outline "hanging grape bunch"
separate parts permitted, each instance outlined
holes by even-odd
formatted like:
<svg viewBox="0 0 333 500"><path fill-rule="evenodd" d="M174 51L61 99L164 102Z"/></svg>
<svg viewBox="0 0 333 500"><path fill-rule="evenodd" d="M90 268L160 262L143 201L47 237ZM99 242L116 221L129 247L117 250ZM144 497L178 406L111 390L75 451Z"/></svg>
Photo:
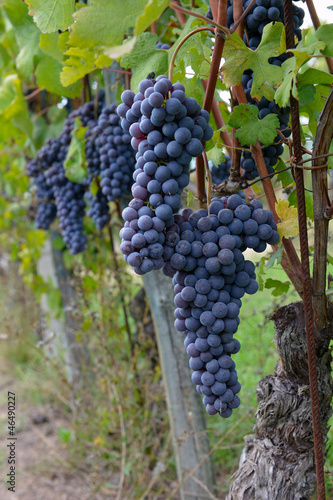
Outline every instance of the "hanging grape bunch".
<svg viewBox="0 0 333 500"><path fill-rule="evenodd" d="M271 22L284 22L283 0L257 0L251 8L249 13L244 20L245 26L245 32L243 38L244 43L252 50L256 50L261 41L264 27ZM279 129L285 137L290 137L291 131L288 127L290 112L289 107L283 108L279 107L274 101L270 102L263 96L259 102L251 97L251 91L253 79L253 72L249 69L243 73L242 83L248 103L258 106L259 112L259 120L272 113L276 114L280 121L280 125ZM264 160L269 174L273 172L279 156L283 153L283 146L280 135L277 135L273 144L262 149ZM248 150L244 150L241 162L241 166L244 170L244 177L249 180L255 179L259 174L252 153ZM303 23L304 15L303 9L293 4L294 22L294 32L296 37L301 41L301 32L300 27ZM234 15L232 2L228 1L227 24L229 28L233 26L234 21L232 16ZM269 63L280 66L288 58L284 52L281 56L269 58ZM243 1L243 11L251 4L250 0Z"/></svg>
<svg viewBox="0 0 333 500"><path fill-rule="evenodd" d="M132 139L132 146L137 152L135 170L133 176L135 182L132 187L133 199L123 213L125 224L121 232L122 243L120 248L126 260L138 274L144 274L153 269L159 269L164 265L163 257L165 237L165 230L174 224L174 215L181 207L181 194L189 182L189 166L192 158L200 155L203 150L202 142L212 138L213 131L209 124L209 113L201 109L196 100L191 97L186 97L183 85L178 83L172 84L166 76L160 75L154 80L147 79L140 82L138 94L127 89L122 95L123 103L119 105L117 111L122 120L122 127L130 132Z"/></svg>
<svg viewBox="0 0 333 500"><path fill-rule="evenodd" d="M234 362L230 356L239 352L240 344L234 335L238 328L241 299L245 293L253 294L258 290L253 263L244 259L243 252L247 247L262 253L268 244L276 244L279 239L272 213L263 209L260 201L253 201L249 204L239 195L213 199L208 212L202 208L195 212L187 208L177 215L181 205L180 195L189 180L189 161L203 152L201 141L210 138L212 133L208 126L209 114L201 109L194 99L185 97L184 88L177 83L173 85L165 76L159 76L156 81L144 80L139 85L139 94L126 90L122 95L123 104L118 107L118 112L122 119L122 127L131 133L133 147L138 151L132 191L134 198L123 212L125 223L120 233L122 239L121 248L126 260L139 275L161 267L165 275L173 278L176 310L175 328L186 335L185 346L190 357L190 366L193 371L192 379L203 399L207 412L212 415L218 413L223 417L229 417L240 402L238 395L240 388ZM182 175L185 184L177 182ZM228 171L228 159L223 166Z"/></svg>
<svg viewBox="0 0 333 500"><path fill-rule="evenodd" d="M268 210L264 210L261 203L256 200L248 203L238 195L213 199L207 211L202 208L193 213L191 209L185 209L175 217L176 224L166 232L166 245L170 250L162 271L173 279L175 298L175 328L186 335L184 343L190 358L190 366L193 371L192 378L199 393L204 395L203 401L210 416L218 413L223 417L230 417L233 409L239 406L240 400L237 394L240 390L235 364L230 356L239 352L240 344L234 337L239 325L239 312L242 304L241 299L245 293L254 294L258 289L255 273L255 267L252 262L244 259L243 251L251 247L257 252L263 252L268 244L276 244L279 239L272 213Z"/></svg>
<svg viewBox="0 0 333 500"><path fill-rule="evenodd" d="M49 140L38 153L36 159L27 162L26 170L29 177L33 178L37 191L38 206L35 220L38 228L47 229L58 215L59 224L65 244L74 255L85 250L86 238L84 232L84 217L85 213L92 218L98 230L102 230L110 219L108 202L117 200L129 193L132 183L132 176L135 160L135 153L130 143L131 139L130 134L120 127L120 119L116 112L116 105L104 106L104 93L100 92L98 97L97 118L95 116L94 102L87 102L69 115L65 123L63 131L58 138ZM85 135L85 151L87 163L87 177L80 183L71 182L66 176L64 165L67 156L76 117L80 118L83 127L89 127ZM89 191L92 180L96 180L101 189L94 195Z"/></svg>

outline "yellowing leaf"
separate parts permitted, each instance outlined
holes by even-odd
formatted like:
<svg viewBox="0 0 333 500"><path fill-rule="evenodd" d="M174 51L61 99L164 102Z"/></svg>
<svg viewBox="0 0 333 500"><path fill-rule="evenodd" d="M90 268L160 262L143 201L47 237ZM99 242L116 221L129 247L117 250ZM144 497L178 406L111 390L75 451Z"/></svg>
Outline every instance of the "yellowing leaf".
<svg viewBox="0 0 333 500"><path fill-rule="evenodd" d="M157 19L161 16L163 12L168 6L169 0L149 0L146 5L144 11L137 19L135 29L135 33L137 36L143 32Z"/></svg>
<svg viewBox="0 0 333 500"><path fill-rule="evenodd" d="M94 442L93 440L94 445L99 446L104 446L105 441L101 436L97 436L94 440Z"/></svg>
<svg viewBox="0 0 333 500"><path fill-rule="evenodd" d="M298 224L298 212L296 206L289 206L289 201L285 200L279 200L279 202L275 204L275 208L281 222L277 224L278 228L278 232L280 236L280 238L285 237L287 238L295 236L299 233Z"/></svg>
<svg viewBox="0 0 333 500"><path fill-rule="evenodd" d="M88 49L83 49L76 47L71 47L66 51L65 55L69 57L65 61L64 65L63 70L60 76L60 80L63 86L67 86L72 84L76 82L87 74L95 69L94 65L96 54Z"/></svg>
<svg viewBox="0 0 333 500"><path fill-rule="evenodd" d="M104 53L110 58L116 60L132 51L133 48L136 42L136 37L132 37L124 42L122 45L119 45L114 47L106 48L104 49Z"/></svg>

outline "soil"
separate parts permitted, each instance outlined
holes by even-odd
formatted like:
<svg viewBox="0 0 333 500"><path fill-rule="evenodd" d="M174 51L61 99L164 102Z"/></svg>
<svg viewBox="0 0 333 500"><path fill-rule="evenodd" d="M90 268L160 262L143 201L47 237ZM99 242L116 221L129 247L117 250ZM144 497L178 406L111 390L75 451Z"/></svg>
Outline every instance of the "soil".
<svg viewBox="0 0 333 500"><path fill-rule="evenodd" d="M109 489L104 493L94 491L96 483L86 470L79 470L69 463L66 446L61 444L58 433L59 426L68 428L68 422L54 410L47 407L33 408L27 404L18 402L16 409L17 416L15 450L16 468L15 493L8 490L9 484L6 483L10 465L7 462L10 450L6 447L9 442L7 397L8 391L12 391L19 395L20 391L16 381L12 380L0 373L0 392L1 396L0 411L0 472L1 476L0 491L0 500L112 500L116 498L117 490L113 494Z"/></svg>

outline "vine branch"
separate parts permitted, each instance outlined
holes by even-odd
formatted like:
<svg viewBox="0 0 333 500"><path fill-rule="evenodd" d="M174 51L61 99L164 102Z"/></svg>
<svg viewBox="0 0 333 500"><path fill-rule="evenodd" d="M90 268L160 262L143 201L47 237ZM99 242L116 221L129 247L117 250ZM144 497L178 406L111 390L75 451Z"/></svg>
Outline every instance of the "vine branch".
<svg viewBox="0 0 333 500"><path fill-rule="evenodd" d="M175 10L193 17L197 17L197 18L202 20L214 26L221 31L226 38L230 37L230 30L218 22L216 22L197 12L192 11L179 6L179 5L172 2L171 2L169 6Z"/></svg>
<svg viewBox="0 0 333 500"><path fill-rule="evenodd" d="M169 69L169 74L168 74L170 81L172 81L173 73L174 66L176 57L179 51L182 46L190 37L199 32L204 31L209 31L214 32L214 28L208 27L198 27L190 32L179 42L174 51L170 62Z"/></svg>

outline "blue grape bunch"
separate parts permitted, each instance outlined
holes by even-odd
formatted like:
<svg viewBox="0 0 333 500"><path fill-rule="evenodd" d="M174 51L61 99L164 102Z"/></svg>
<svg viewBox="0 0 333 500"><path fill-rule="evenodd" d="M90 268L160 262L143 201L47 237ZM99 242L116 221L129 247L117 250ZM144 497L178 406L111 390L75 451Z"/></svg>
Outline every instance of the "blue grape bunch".
<svg viewBox="0 0 333 500"><path fill-rule="evenodd" d="M100 185L103 196L109 201L115 201L129 194L133 183L132 177L135 164L135 153L131 145L131 135L126 131L124 131L120 124L120 119L116 111L117 107L115 104L104 107L99 117L96 129L92 131L95 136L95 146L99 154L99 172L101 179Z"/></svg>
<svg viewBox="0 0 333 500"><path fill-rule="evenodd" d="M238 395L241 388L235 368L235 362L230 358L240 350L240 343L234 336L239 326L239 312L242 304L241 300L245 293L254 294L258 289L254 264L244 258L243 252L248 248L252 248L257 252L263 252L268 244L276 244L279 239L272 213L264 209L259 201L255 200L248 203L237 194L229 197L214 198L209 207L209 213L202 208L195 212L187 208L175 217L175 223L166 233L163 273L172 278L175 292L175 328L185 335L184 345L190 358L189 363L193 371L192 380L196 385L197 391L204 396L203 402L209 415L219 414L226 419L240 403Z"/></svg>
<svg viewBox="0 0 333 500"><path fill-rule="evenodd" d="M122 241L120 248L128 264L132 266L137 274L144 274L153 269L160 269L164 263L162 256L166 230L174 224L174 215L181 207L181 194L189 182L189 166L192 158L200 155L203 151L202 142L210 139L214 133L209 124L209 113L201 108L194 98L186 97L184 86L179 83L172 84L166 76L160 75L155 80L147 79L140 82L137 94L127 89L122 95L122 102L117 109L123 129L132 135L131 145L137 151L135 170L133 174L134 183L132 187L133 199L123 213L125 224L120 234Z"/></svg>
<svg viewBox="0 0 333 500"><path fill-rule="evenodd" d="M170 45L162 43L163 42L157 42L156 44L156 48L159 49L169 50L170 49Z"/></svg>
<svg viewBox="0 0 333 500"><path fill-rule="evenodd" d="M245 20L245 31L243 39L244 43L252 50L256 50L261 41L263 30L266 25L272 22L284 22L283 0L256 0ZM251 97L251 91L253 78L253 74L252 70L246 70L243 75L242 82L248 103L255 105L259 108L259 119L263 119L267 115L272 113L278 116L280 123L279 131L282 131L285 137L290 137L291 131L288 127L290 112L289 107L281 108L274 102L270 102L264 96L259 102ZM273 144L267 147L263 147L263 155L266 166L269 173L273 173L279 157L283 152L283 146L280 135L276 135ZM244 170L244 177L249 180L255 179L259 174L253 157L250 151L244 150L241 162L241 166ZM300 26L302 26L304 18L304 10L293 4L294 32L296 37L301 41L301 33ZM227 24L229 28L233 26L233 8L232 1L229 0L227 12ZM273 57L269 59L269 63L280 66L285 61L287 57L285 53L277 57ZM243 11L249 6L251 0L243 0Z"/></svg>
<svg viewBox="0 0 333 500"><path fill-rule="evenodd" d="M36 227L39 229L48 229L53 221L55 220L57 213L54 194L52 187L47 183L47 169L55 162L57 162L59 156L63 155L64 145L59 143L57 139L48 139L45 145L39 151L35 159L29 160L26 165L26 173L31 178L36 189L37 201L37 210L35 216Z"/></svg>
<svg viewBox="0 0 333 500"><path fill-rule="evenodd" d="M95 196L89 191L85 193L84 197L87 202L89 206L89 210L87 212L87 216L91 218L94 222L97 229L101 231L108 223L110 220L109 205L107 199L100 190L99 190Z"/></svg>

